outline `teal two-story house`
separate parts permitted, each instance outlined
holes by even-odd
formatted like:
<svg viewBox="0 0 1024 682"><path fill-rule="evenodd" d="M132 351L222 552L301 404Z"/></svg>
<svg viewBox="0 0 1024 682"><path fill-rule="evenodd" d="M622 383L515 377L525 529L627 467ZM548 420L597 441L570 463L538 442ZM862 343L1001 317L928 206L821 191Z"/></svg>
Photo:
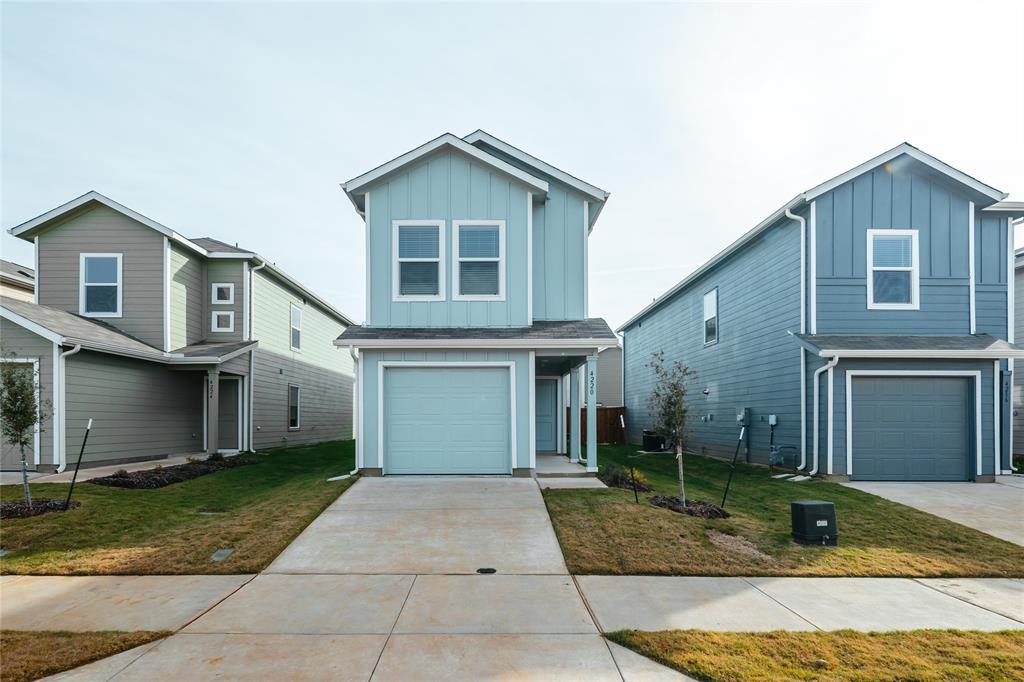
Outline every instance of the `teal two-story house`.
<svg viewBox="0 0 1024 682"><path fill-rule="evenodd" d="M334 343L350 350L357 366L357 467L367 475L456 474L534 475L538 453L566 453L596 472L597 354L601 348L617 345L615 336L603 319L588 318L587 242L609 194L482 131L461 138L447 133L343 184L343 189L365 222L367 278L366 321L346 329ZM588 435L585 457L580 444L580 380L585 382ZM573 407L568 420L563 409L566 389Z"/></svg>
<svg viewBox="0 0 1024 682"><path fill-rule="evenodd" d="M741 456L752 462L784 464L808 473L863 480L989 480L1012 469L1011 375L1021 351L1014 345L1013 222L1024 213L1024 204L1003 201L1007 195L908 144L903 144L796 196L623 325L625 401L633 440L649 425L647 399L652 389L651 354L660 350L692 367L690 450L731 457L739 441Z"/></svg>

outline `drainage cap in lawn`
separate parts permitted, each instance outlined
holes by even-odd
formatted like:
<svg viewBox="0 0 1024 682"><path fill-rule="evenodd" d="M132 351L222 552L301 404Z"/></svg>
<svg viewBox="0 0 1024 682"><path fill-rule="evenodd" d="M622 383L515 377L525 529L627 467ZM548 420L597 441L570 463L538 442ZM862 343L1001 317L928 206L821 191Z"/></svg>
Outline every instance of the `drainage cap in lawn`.
<svg viewBox="0 0 1024 682"><path fill-rule="evenodd" d="M478 568L476 572L479 574L494 574L496 573L496 569L494 568Z"/></svg>
<svg viewBox="0 0 1024 682"><path fill-rule="evenodd" d="M212 561L217 562L223 561L227 558L235 551L234 548L223 548L217 550L212 554L211 559Z"/></svg>

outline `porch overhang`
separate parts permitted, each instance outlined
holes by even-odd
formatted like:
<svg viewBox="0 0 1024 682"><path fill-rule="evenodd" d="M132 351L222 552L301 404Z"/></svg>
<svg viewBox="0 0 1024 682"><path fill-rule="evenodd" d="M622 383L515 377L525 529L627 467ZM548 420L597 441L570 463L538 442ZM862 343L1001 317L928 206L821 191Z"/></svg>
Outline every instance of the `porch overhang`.
<svg viewBox="0 0 1024 682"><path fill-rule="evenodd" d="M815 355L827 359L838 358L968 359L991 360L1024 357L1024 350L1015 345L987 334L944 336L862 335L824 335L792 334L798 343Z"/></svg>
<svg viewBox="0 0 1024 682"><path fill-rule="evenodd" d="M550 351L556 354L582 350L588 352L618 344L617 338L602 318L593 318L584 320L560 321L538 321L527 327L501 328L425 328L388 328L353 326L347 328L334 342L335 346L367 349L452 348L492 349L514 349Z"/></svg>

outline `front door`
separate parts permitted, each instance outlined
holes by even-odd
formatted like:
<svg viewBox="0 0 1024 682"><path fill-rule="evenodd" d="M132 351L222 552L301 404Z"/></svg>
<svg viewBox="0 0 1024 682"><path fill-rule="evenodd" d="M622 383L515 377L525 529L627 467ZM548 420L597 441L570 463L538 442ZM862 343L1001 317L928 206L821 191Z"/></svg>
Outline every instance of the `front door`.
<svg viewBox="0 0 1024 682"><path fill-rule="evenodd" d="M221 376L219 382L218 421L218 451L240 451L239 430L241 412L240 406L241 390L241 378Z"/></svg>
<svg viewBox="0 0 1024 682"><path fill-rule="evenodd" d="M553 452L557 450L557 434L558 428L557 419L558 411L557 400L557 379L537 379L536 384L536 395L535 399L536 415L536 451L541 452Z"/></svg>

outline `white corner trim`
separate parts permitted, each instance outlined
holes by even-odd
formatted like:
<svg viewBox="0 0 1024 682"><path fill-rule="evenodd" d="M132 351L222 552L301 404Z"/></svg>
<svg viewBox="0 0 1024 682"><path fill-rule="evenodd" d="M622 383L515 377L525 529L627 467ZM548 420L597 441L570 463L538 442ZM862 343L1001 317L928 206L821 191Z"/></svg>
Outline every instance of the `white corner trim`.
<svg viewBox="0 0 1024 682"><path fill-rule="evenodd" d="M364 314L365 325L371 325L371 228L371 215L370 211L371 203L371 192L367 191L364 198L364 209L363 213L364 223L364 249L365 261L364 265L365 269Z"/></svg>
<svg viewBox="0 0 1024 682"><path fill-rule="evenodd" d="M251 284L250 269L251 267L248 261L243 262L242 283L242 335L243 339L249 340L251 336L250 329L251 329L250 310Z"/></svg>
<svg viewBox="0 0 1024 682"><path fill-rule="evenodd" d="M537 379L536 370L536 355L534 351L529 351L528 383L529 397L529 466L532 470L536 468L536 384Z"/></svg>
<svg viewBox="0 0 1024 682"><path fill-rule="evenodd" d="M170 272L171 268L171 254L170 243L168 237L164 235L163 240L163 312L163 351L168 353L171 349L171 312L170 308L171 304L170 289L171 276Z"/></svg>
<svg viewBox="0 0 1024 682"><path fill-rule="evenodd" d="M37 415L41 413L40 376L40 362L39 358L20 357L0 357L0 363L25 364L32 365L34 392L34 397L37 408ZM37 468L40 463L41 432L40 429L40 421L37 417L33 430L33 458L34 464Z"/></svg>
<svg viewBox="0 0 1024 682"><path fill-rule="evenodd" d="M582 235L583 243L582 247L583 259L583 274L584 280L583 284L584 302L584 318L589 318L589 223L589 212L590 202L583 201L583 228Z"/></svg>
<svg viewBox="0 0 1024 682"><path fill-rule="evenodd" d="M809 244L810 252L810 334L817 334L817 300L816 296L817 282L816 222L816 202L811 200L810 207Z"/></svg>
<svg viewBox="0 0 1024 682"><path fill-rule="evenodd" d="M488 368L503 367L509 370L510 395L510 475L516 467L518 456L517 432L518 428L516 406L516 361L383 361L377 361L377 399L378 463L381 469L382 475L386 475L384 444L384 430L385 370L389 368Z"/></svg>
<svg viewBox="0 0 1024 682"><path fill-rule="evenodd" d="M533 270L534 253L533 248L533 194L528 191L527 196L526 216L527 226L527 323L532 325L534 319L533 312L534 279Z"/></svg>
<svg viewBox="0 0 1024 682"><path fill-rule="evenodd" d="M35 304L39 304L40 263L39 255L40 247L39 241L41 240L37 234L33 239L34 247L34 265L35 267L34 274L33 293L34 297L33 301Z"/></svg>
<svg viewBox="0 0 1024 682"><path fill-rule="evenodd" d="M212 282L210 285L210 301L211 305L233 305L235 302L235 287L234 283L226 282ZM217 288L227 287L229 290L229 300L218 300L216 295L217 293Z"/></svg>
<svg viewBox="0 0 1024 682"><path fill-rule="evenodd" d="M868 228L866 233L866 305L868 310L920 310L920 264L918 230L914 229L908 229ZM888 271L911 272L911 301L907 303L878 303L873 300L873 275L874 271ZM876 267L873 263L873 254L874 240L875 236L899 236L911 238L911 267Z"/></svg>
<svg viewBox="0 0 1024 682"><path fill-rule="evenodd" d="M1014 231L1012 219L1008 217L1006 218L1007 228L1007 293L1007 340L1010 344L1015 342L1015 276L1014 261L1015 257L1014 238Z"/></svg>
<svg viewBox="0 0 1024 682"><path fill-rule="evenodd" d="M972 200L969 204L968 229L968 247L969 307L969 334L976 334L976 299L975 254L975 205Z"/></svg>
<svg viewBox="0 0 1024 682"><path fill-rule="evenodd" d="M123 310L123 291L124 287L123 274L123 253L106 253L84 252L79 254L79 314L84 317L101 318L121 318ZM101 258L115 258L117 265L117 278L116 283L94 283L93 285L117 286L117 308L115 312L86 313L86 298L85 265L87 258Z"/></svg>
<svg viewBox="0 0 1024 682"><path fill-rule="evenodd" d="M853 423L854 418L852 393L853 383L853 378L857 376L960 376L974 379L975 413L974 417L975 431L975 444L976 476L982 475L982 405L981 390L982 373L978 370L846 370L846 449L847 475L853 476Z"/></svg>
<svg viewBox="0 0 1024 682"><path fill-rule="evenodd" d="M463 301L505 301L507 288L506 274L507 250L506 220L475 220L459 219L452 221L452 300ZM464 295L460 293L461 279L461 262L492 262L496 260L498 264L498 295ZM463 226L497 227L499 235L499 254L497 259L491 258L460 257L460 231Z"/></svg>
<svg viewBox="0 0 1024 682"><path fill-rule="evenodd" d="M392 294L391 298L393 302L435 301L446 301L446 220L392 220L391 258L392 264ZM400 295L400 262L438 262L438 295ZM439 237L438 258L399 258L399 228L403 226L419 227L426 226L433 226L437 228Z"/></svg>
<svg viewBox="0 0 1024 682"><path fill-rule="evenodd" d="M994 360L993 377L993 443L994 475L998 475L1001 471L1001 408L1000 391L1001 387L1000 364L1000 360Z"/></svg>
<svg viewBox="0 0 1024 682"><path fill-rule="evenodd" d="M234 311L214 310L211 313L211 332L234 332ZM228 316L228 321L227 325L221 324L221 320L223 316Z"/></svg>

